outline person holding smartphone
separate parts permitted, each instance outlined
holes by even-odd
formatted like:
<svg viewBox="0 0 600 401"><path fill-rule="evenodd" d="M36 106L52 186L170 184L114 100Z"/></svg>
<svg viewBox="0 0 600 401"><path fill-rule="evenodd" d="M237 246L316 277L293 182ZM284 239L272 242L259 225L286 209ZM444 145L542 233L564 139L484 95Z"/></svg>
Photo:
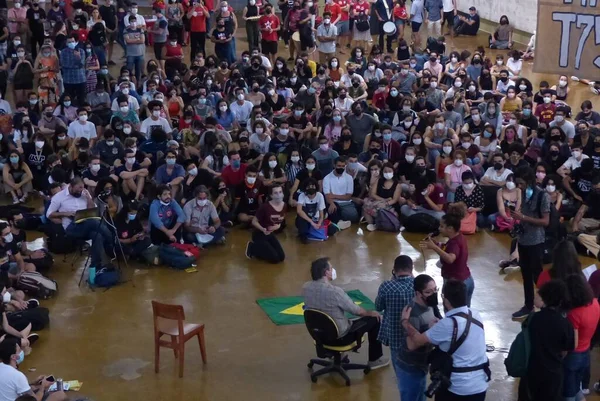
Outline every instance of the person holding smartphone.
<svg viewBox="0 0 600 401"><path fill-rule="evenodd" d="M151 244L150 238L146 236L142 226L140 217L138 216L139 206L139 202L132 200L125 205L122 209L115 217L114 221L118 237L125 254L133 258L139 257L143 251L147 249Z"/></svg>

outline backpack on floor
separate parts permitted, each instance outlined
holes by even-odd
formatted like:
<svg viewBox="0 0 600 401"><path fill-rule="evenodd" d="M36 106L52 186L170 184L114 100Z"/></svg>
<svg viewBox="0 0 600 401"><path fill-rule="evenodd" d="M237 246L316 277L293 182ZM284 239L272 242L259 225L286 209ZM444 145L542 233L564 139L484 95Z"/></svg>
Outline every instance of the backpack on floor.
<svg viewBox="0 0 600 401"><path fill-rule="evenodd" d="M522 324L521 332L518 333L510 347L509 353L504 362L508 375L512 377L526 377L531 351L531 342L529 329L529 325L534 314L532 312Z"/></svg>
<svg viewBox="0 0 600 401"><path fill-rule="evenodd" d="M187 252L197 259L198 258L200 257L200 249L192 244L188 244L172 243L171 246L178 249L184 251L182 252Z"/></svg>
<svg viewBox="0 0 600 401"><path fill-rule="evenodd" d="M140 253L140 257L148 264L152 266L154 266L158 264L160 264L159 251L160 247L152 244L146 249ZM158 260L158 263L154 262Z"/></svg>
<svg viewBox="0 0 600 401"><path fill-rule="evenodd" d="M55 254L66 254L74 252L77 248L77 241L72 240L66 240L66 234L64 229L61 224L49 223L44 226L44 231L47 236L46 243L47 241L47 247L49 251Z"/></svg>
<svg viewBox="0 0 600 401"><path fill-rule="evenodd" d="M25 328L27 325L31 324L32 331L38 331L43 329L49 325L49 310L46 308L37 306L37 308L28 309L21 311L9 313L7 315L7 319L10 326L15 327L21 327Z"/></svg>
<svg viewBox="0 0 600 401"><path fill-rule="evenodd" d="M54 263L54 259L50 253L44 249L41 250L44 252L44 257L40 258L33 259L28 257L24 258L25 263L31 263L36 266L36 271L45 274L51 269Z"/></svg>
<svg viewBox="0 0 600 401"><path fill-rule="evenodd" d="M114 286L118 284L120 280L120 271L111 265L107 265L96 272L94 280L94 286L99 287L105 288L109 288Z"/></svg>
<svg viewBox="0 0 600 401"><path fill-rule="evenodd" d="M392 212L388 210L384 209L380 209L377 213L375 219L375 223L377 230L389 232L399 232L401 227L400 221L396 215Z"/></svg>
<svg viewBox="0 0 600 401"><path fill-rule="evenodd" d="M431 233L437 231L439 228L439 221L434 217L428 214L424 213L416 213L412 215L403 219L403 224L407 232L422 233Z"/></svg>
<svg viewBox="0 0 600 401"><path fill-rule="evenodd" d="M37 272L22 272L17 281L16 288L33 297L39 299L48 299L55 295L58 290L58 287L56 281L50 279Z"/></svg>
<svg viewBox="0 0 600 401"><path fill-rule="evenodd" d="M161 261L168 266L179 270L183 270L193 266L196 261L196 257L191 253L177 248L167 244L161 244L159 251L159 256Z"/></svg>

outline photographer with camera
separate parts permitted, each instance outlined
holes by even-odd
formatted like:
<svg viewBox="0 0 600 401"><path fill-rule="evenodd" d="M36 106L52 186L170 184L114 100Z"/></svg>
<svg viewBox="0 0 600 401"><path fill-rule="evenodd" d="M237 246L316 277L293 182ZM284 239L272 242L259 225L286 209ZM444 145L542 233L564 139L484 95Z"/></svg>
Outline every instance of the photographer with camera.
<svg viewBox="0 0 600 401"><path fill-rule="evenodd" d="M450 280L445 283L442 297L444 306L447 311L445 317L423 333L411 324L413 319L411 306L405 307L402 314L402 326L406 331L406 342L409 350L416 350L429 344L437 346L430 356L430 364L431 382L425 394L429 397L435 396L436 401L484 401L491 373L486 352L485 333L479 312L473 310L467 307L467 291L465 283L457 280Z"/></svg>
<svg viewBox="0 0 600 401"><path fill-rule="evenodd" d="M522 198L521 211L511 211L510 216L520 222L514 226L513 231L517 237L519 260L523 282L525 305L518 311L512 314L513 319L521 319L526 317L533 311L534 301L534 285L542 271L544 246L546 235L545 228L550 224L550 208L552 207L548 193L536 185L534 170L528 166L519 168L516 172L516 177L515 181L518 187L522 192Z"/></svg>

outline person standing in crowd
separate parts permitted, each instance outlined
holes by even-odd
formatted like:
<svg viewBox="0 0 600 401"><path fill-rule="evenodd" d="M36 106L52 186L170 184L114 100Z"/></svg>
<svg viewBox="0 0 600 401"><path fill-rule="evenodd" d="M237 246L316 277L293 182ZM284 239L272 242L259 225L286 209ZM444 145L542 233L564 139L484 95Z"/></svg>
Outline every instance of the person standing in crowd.
<svg viewBox="0 0 600 401"><path fill-rule="evenodd" d="M448 352L452 344L452 337L461 338L464 332L469 328L462 344L452 354L453 359L452 372L450 377L451 385L447 388L441 388L436 393L436 400L447 400L484 401L491 376L486 350L484 326L480 314L467 306L467 289L465 283L457 280L449 280L444 287L442 296L444 309L447 311L445 317L423 333L412 325L412 309L409 305L402 311L402 327L406 330L407 346L409 350L416 350L429 344L437 346L441 351ZM469 320L471 325L466 325Z"/></svg>
<svg viewBox="0 0 600 401"><path fill-rule="evenodd" d="M34 61L37 57L38 45L40 49L44 42L45 34L44 23L46 19L46 12L40 5L39 0L33 0L31 8L28 9L26 15L29 25L31 49L31 56Z"/></svg>
<svg viewBox="0 0 600 401"><path fill-rule="evenodd" d="M534 285L542 271L543 254L545 238L545 228L549 223L549 217L551 205L548 193L535 184L535 175L531 167L521 167L516 174L516 183L522 193L521 210L510 211L510 217L520 221L520 231L518 235L518 241L519 263L523 280L525 304L521 309L513 313L512 317L516 319L526 318L533 311L534 293Z"/></svg>
<svg viewBox="0 0 600 401"><path fill-rule="evenodd" d="M379 45L380 49L384 49L384 37L387 45L387 53L393 53L392 43L398 34L390 35L386 34L383 28L385 23L389 21L393 21L393 14L394 2L391 0L377 0L375 7L375 14L379 22Z"/></svg>
<svg viewBox="0 0 600 401"><path fill-rule="evenodd" d="M460 217L453 214L446 214L441 219L439 231L442 236L450 238L445 244L436 244L429 235L426 240L420 243L421 248L432 250L440 256L441 268L441 274L446 284L450 280L456 280L464 283L467 291L467 306L471 306L471 301L475 286L474 281L468 266L468 250L467 241L464 235L460 232L461 222Z"/></svg>
<svg viewBox="0 0 600 401"><path fill-rule="evenodd" d="M127 66L129 71L135 71L135 77L137 82L141 82L141 78L144 68L145 40L144 34L142 30L138 25L137 19L135 15L131 15L128 19L129 23L124 33L124 40L126 44Z"/></svg>
<svg viewBox="0 0 600 401"><path fill-rule="evenodd" d="M311 269L311 280L303 285L302 294L305 308L318 310L325 313L333 319L338 329L338 339L355 332L358 337L368 333L369 348L368 353L368 364L372 370L387 366L390 362L389 358L383 356L382 344L377 339L380 329L381 315L376 311L368 311L355 304L342 288L330 284L337 278L337 272L330 262L329 257L323 257L312 262ZM352 321L346 317L346 313L361 317Z"/></svg>
<svg viewBox="0 0 600 401"><path fill-rule="evenodd" d="M82 105L86 97L86 83L87 81L85 67L85 51L78 47L78 34L74 34L67 38L67 48L60 51L60 63L63 82L65 90L65 94L69 95L76 105Z"/></svg>
<svg viewBox="0 0 600 401"><path fill-rule="evenodd" d="M317 37L319 53L319 62L326 65L332 57L335 57L336 49L336 42L338 35L338 30L336 25L332 21L332 17L330 12L324 12L323 17L323 22L317 29Z"/></svg>
<svg viewBox="0 0 600 401"><path fill-rule="evenodd" d="M261 41L261 46L262 54L268 58L272 64L275 64L275 58L278 52L278 37L281 30L281 24L279 19L273 11L273 7L268 2L265 6L265 14L261 16L258 22L258 27L260 31Z"/></svg>
<svg viewBox="0 0 600 401"><path fill-rule="evenodd" d="M207 31L207 23L209 16L209 12L205 5L203 0L194 3L194 5L188 9L187 17L190 22L190 57L192 62L196 59L196 54L200 53L204 56L206 56L205 44Z"/></svg>

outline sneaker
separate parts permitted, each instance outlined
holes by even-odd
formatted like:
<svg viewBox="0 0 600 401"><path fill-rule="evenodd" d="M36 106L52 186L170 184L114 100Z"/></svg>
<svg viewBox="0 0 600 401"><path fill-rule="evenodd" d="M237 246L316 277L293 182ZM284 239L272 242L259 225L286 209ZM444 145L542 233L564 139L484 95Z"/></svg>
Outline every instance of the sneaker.
<svg viewBox="0 0 600 401"><path fill-rule="evenodd" d="M252 242L250 241L249 241L246 246L245 255L248 259L252 259L251 251L250 250Z"/></svg>
<svg viewBox="0 0 600 401"><path fill-rule="evenodd" d="M31 333L27 338L28 342L29 340L29 345L30 347L34 345L33 344L39 340L40 336L36 333Z"/></svg>
<svg viewBox="0 0 600 401"><path fill-rule="evenodd" d="M346 221L340 220L339 222L338 220L337 226L338 226L340 230L344 230L350 227L351 226L351 222L350 221Z"/></svg>
<svg viewBox="0 0 600 401"><path fill-rule="evenodd" d="M12 199L13 204L19 204L20 202L19 198L15 196Z"/></svg>
<svg viewBox="0 0 600 401"><path fill-rule="evenodd" d="M30 299L27 301L28 305L28 309L33 309L39 307L40 304L38 300L36 299Z"/></svg>
<svg viewBox="0 0 600 401"><path fill-rule="evenodd" d="M367 226L367 230L371 232L375 231L377 230L377 226L374 224L368 224Z"/></svg>
<svg viewBox="0 0 600 401"><path fill-rule="evenodd" d="M387 366L390 362L390 359L382 356L378 359L374 361L370 361L368 362L368 366L373 370Z"/></svg>
<svg viewBox="0 0 600 401"><path fill-rule="evenodd" d="M581 391L583 395L588 395L590 394L590 390L586 388L584 389L581 390Z"/></svg>
<svg viewBox="0 0 600 401"><path fill-rule="evenodd" d="M575 82L579 82L581 80L576 76L571 76L570 79Z"/></svg>
<svg viewBox="0 0 600 401"><path fill-rule="evenodd" d="M224 227L229 228L233 227L233 222L230 220L229 220L223 223L223 225Z"/></svg>
<svg viewBox="0 0 600 401"><path fill-rule="evenodd" d="M501 260L499 263L499 267L503 269L508 268L506 267L518 266L518 262L516 258L515 259L509 260Z"/></svg>
<svg viewBox="0 0 600 401"><path fill-rule="evenodd" d="M522 319L527 317L532 311L532 309L530 309L524 306L519 310L512 314L512 318L515 319Z"/></svg>

